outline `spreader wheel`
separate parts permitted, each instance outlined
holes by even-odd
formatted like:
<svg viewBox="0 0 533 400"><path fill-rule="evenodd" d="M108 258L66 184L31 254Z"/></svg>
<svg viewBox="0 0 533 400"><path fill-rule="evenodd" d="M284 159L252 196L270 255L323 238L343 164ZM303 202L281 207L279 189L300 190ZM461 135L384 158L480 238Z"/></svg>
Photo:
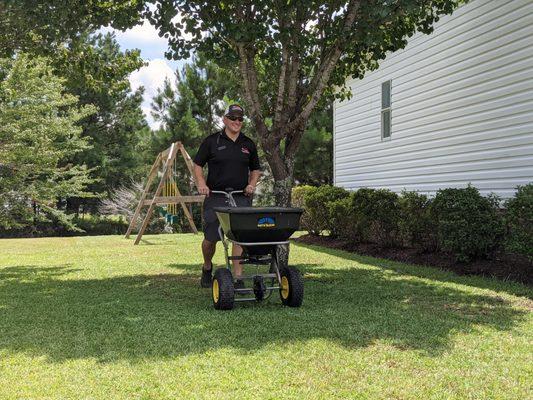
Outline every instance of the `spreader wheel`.
<svg viewBox="0 0 533 400"><path fill-rule="evenodd" d="M280 295L282 304L291 307L300 307L303 301L304 289L304 284L302 276L298 269L293 267L285 267L280 272L281 279L280 286Z"/></svg>
<svg viewBox="0 0 533 400"><path fill-rule="evenodd" d="M230 270L226 268L220 268L215 271L212 286L213 304L215 309L222 310L228 310L233 309L234 305L234 301L235 295L233 279L232 275Z"/></svg>

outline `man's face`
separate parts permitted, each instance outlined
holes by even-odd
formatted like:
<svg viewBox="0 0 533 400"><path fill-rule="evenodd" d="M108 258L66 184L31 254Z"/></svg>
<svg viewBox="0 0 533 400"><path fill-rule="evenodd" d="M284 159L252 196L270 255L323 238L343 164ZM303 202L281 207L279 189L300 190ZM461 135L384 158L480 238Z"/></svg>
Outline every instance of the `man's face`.
<svg viewBox="0 0 533 400"><path fill-rule="evenodd" d="M230 132L231 133L236 134L234 133L239 133L242 127L243 122L238 119L242 117L237 118L235 117L224 116L223 121L223 122L225 126ZM234 120L231 119L233 118Z"/></svg>

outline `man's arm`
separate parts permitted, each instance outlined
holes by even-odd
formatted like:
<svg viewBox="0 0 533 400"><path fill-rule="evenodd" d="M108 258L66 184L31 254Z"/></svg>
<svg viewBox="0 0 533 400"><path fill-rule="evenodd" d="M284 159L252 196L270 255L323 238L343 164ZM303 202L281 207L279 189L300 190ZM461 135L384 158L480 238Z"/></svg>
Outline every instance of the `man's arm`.
<svg viewBox="0 0 533 400"><path fill-rule="evenodd" d="M195 163L193 163L193 171L195 179L195 180L199 194L204 195L209 195L210 190L207 185L203 174L203 168Z"/></svg>
<svg viewBox="0 0 533 400"><path fill-rule="evenodd" d="M248 184L245 189L245 194L248 195L252 195L255 191L256 186L259 179L261 175L261 171L259 170L252 170L254 171L250 171Z"/></svg>

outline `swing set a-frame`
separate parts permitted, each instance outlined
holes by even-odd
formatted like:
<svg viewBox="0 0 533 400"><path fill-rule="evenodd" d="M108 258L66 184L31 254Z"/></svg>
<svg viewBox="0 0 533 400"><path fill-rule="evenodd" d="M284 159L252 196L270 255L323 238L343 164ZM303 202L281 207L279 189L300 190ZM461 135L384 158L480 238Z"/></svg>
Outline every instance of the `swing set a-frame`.
<svg viewBox="0 0 533 400"><path fill-rule="evenodd" d="M170 147L158 154L155 161L150 170L145 187L142 193L137 207L128 227L125 237L128 238L136 225L140 214L143 207L148 206L147 212L134 242L135 246L139 243L148 225L153 212L156 206L166 205L166 212L167 222L173 220L173 216L177 213L178 204L180 204L193 232L198 233L197 229L187 203L202 203L205 195L191 195L185 196L181 195L175 180L176 163L178 152L181 154L191 176L194 181L193 163L191 158L185 149L181 142L174 142ZM152 184L155 178L160 178L159 182L156 187L155 192L151 193Z"/></svg>

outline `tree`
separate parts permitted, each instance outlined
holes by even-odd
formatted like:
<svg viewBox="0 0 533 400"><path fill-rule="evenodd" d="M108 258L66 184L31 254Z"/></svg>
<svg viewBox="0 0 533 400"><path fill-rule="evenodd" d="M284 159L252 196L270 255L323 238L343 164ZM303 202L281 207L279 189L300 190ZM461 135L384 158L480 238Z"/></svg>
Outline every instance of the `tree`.
<svg viewBox="0 0 533 400"><path fill-rule="evenodd" d="M0 25L2 33L0 37L0 57L10 57L18 51L53 55L58 46L75 38L80 32L91 31L110 24L117 29L125 29L137 24L146 5L142 1L120 0L107 1L103 0L76 0L67 2L63 0L0 0Z"/></svg>
<svg viewBox="0 0 533 400"><path fill-rule="evenodd" d="M418 31L429 33L440 15L451 13L460 0L398 0L392 1L333 0L325 1L303 0L264 0L259 2L251 0L155 0L156 7L145 14L168 40L171 50L166 55L175 59L187 58L192 51L200 51L223 66L238 65L242 79L243 91L249 114L260 137L260 141L275 179L274 189L277 205L288 205L293 184L294 162L305 128L320 99L342 99L351 95L344 82L347 77L361 78L367 70L375 69L386 54L404 47L407 43L406 38Z"/></svg>
<svg viewBox="0 0 533 400"><path fill-rule="evenodd" d="M176 70L175 81L165 80L163 88L159 89L152 102L152 115L156 121L160 122L160 128L153 133L149 145L151 156L147 161L152 162L155 155L175 141L182 142L189 154L193 156L206 136L221 128L220 119L228 102L238 100L239 85L236 76L232 71L219 67L214 63L206 60L201 54L197 54L190 63L185 64L181 70ZM176 180L180 190L189 192L193 190L189 180L190 174L184 163L179 162L176 171Z"/></svg>
<svg viewBox="0 0 533 400"><path fill-rule="evenodd" d="M323 106L319 105L315 111L311 116L306 129L302 137L300 145L295 156L294 171L294 178L300 184L316 186L325 185L331 185L333 182L333 129L332 106L330 102L328 106Z"/></svg>
<svg viewBox="0 0 533 400"><path fill-rule="evenodd" d="M150 131L141 109L143 88L132 93L128 78L129 74L144 65L138 50L122 52L113 34L100 34L94 35L84 32L66 45L59 46L54 61L56 73L66 78L65 84L68 91L78 97L81 104L91 104L97 107L97 112L84 119L82 123L83 131L82 136L91 143L92 148L73 155L69 161L88 165L93 170L93 175L96 180L91 186L91 191L108 194L114 189L131 180L138 179L145 174L144 161L138 147L144 136L149 136ZM82 199L70 198L68 207L76 212Z"/></svg>
<svg viewBox="0 0 533 400"><path fill-rule="evenodd" d="M81 136L81 128L76 124L96 110L91 106L79 107L77 98L71 94L65 93L64 80L54 75L47 59L30 57L19 53L15 59L0 59L0 227L9 228L27 224L32 215L32 208L40 207L51 210L58 199L73 196L83 197L92 195L85 189L91 182L89 171L85 165L65 164L63 161L73 154L88 148L89 144Z"/></svg>

